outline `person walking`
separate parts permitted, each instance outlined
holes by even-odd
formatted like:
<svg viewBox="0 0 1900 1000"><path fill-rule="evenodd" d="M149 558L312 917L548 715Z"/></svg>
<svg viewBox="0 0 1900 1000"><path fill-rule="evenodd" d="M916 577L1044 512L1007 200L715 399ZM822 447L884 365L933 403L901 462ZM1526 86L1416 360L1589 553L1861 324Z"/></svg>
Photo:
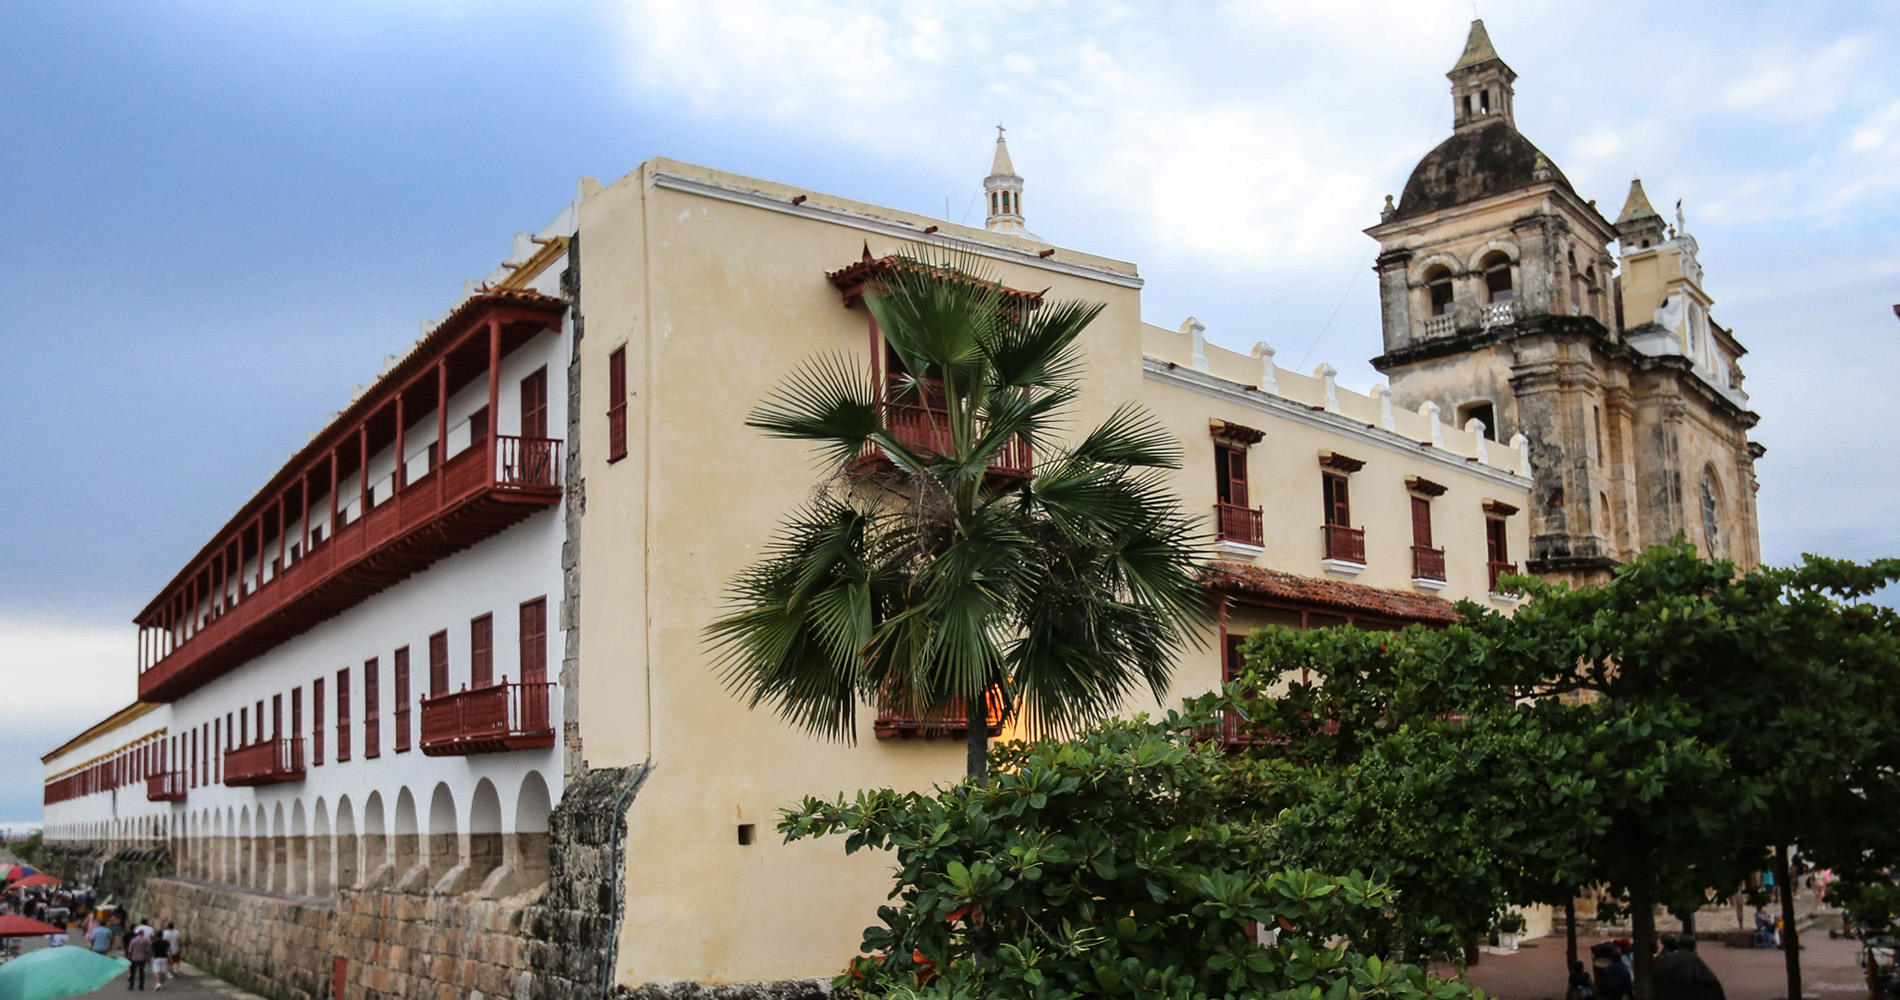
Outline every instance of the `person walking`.
<svg viewBox="0 0 1900 1000"><path fill-rule="evenodd" d="M162 937L168 942L169 948L168 964L175 965L182 962L182 936L174 922L168 922L166 928L162 933Z"/></svg>
<svg viewBox="0 0 1900 1000"><path fill-rule="evenodd" d="M1664 951L1652 970L1654 1000L1725 1000L1725 991L1712 971L1696 952L1696 938L1689 934L1665 934L1660 938Z"/></svg>
<svg viewBox="0 0 1900 1000"><path fill-rule="evenodd" d="M150 939L150 945L152 953L151 970L157 991L164 989L169 973L169 961L172 943L161 934Z"/></svg>
<svg viewBox="0 0 1900 1000"><path fill-rule="evenodd" d="M111 926L93 921L88 922L92 925L85 935L93 952L104 956L110 952L113 935Z"/></svg>
<svg viewBox="0 0 1900 1000"><path fill-rule="evenodd" d="M143 991L146 985L146 968L153 956L152 939L141 930L135 932L126 942L125 953L130 963L128 970L128 990L137 989Z"/></svg>

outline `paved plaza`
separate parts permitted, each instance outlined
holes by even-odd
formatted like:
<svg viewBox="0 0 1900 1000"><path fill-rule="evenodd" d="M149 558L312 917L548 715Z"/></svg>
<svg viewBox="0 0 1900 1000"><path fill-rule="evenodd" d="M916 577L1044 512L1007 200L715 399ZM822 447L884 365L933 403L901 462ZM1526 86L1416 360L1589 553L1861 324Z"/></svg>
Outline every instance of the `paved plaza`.
<svg viewBox="0 0 1900 1000"><path fill-rule="evenodd" d="M1469 974L1470 983L1503 1000L1560 1000L1564 993L1565 940L1559 935L1525 942L1514 955L1485 954ZM1698 945L1698 952L1722 983L1728 1000L1777 1000L1787 995L1782 951L1775 949L1730 949L1712 941ZM1858 966L1860 954L1858 941L1828 939L1824 930L1803 938L1803 993L1810 1000L1844 1000L1866 996L1865 982ZM1603 939L1593 937L1579 939L1579 952L1587 956L1589 945Z"/></svg>

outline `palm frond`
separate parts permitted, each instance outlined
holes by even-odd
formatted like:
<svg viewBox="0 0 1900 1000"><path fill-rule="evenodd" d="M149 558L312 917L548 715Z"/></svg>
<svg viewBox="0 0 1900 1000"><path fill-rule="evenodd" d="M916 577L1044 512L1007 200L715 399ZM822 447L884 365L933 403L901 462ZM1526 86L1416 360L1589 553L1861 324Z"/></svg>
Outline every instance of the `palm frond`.
<svg viewBox="0 0 1900 1000"><path fill-rule="evenodd" d="M765 430L770 436L819 442L824 459L838 466L855 459L881 428L877 394L869 373L843 354L827 354L813 359L794 371L749 417L746 425Z"/></svg>

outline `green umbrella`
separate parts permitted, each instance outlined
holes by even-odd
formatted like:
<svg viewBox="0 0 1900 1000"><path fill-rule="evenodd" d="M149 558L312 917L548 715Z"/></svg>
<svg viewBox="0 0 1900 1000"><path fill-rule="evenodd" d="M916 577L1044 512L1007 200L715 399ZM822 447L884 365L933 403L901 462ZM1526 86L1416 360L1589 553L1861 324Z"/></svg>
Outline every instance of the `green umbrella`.
<svg viewBox="0 0 1900 1000"><path fill-rule="evenodd" d="M27 953L0 966L0 1000L49 1000L90 992L111 982L128 968L129 962L122 958L112 958L95 953L84 947L66 946L45 948Z"/></svg>

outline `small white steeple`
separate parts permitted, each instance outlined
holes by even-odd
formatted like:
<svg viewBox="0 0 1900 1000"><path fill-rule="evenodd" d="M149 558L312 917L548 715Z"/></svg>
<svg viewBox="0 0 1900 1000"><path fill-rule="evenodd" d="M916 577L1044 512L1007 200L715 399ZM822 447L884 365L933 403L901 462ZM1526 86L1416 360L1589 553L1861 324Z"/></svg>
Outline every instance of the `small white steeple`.
<svg viewBox="0 0 1900 1000"><path fill-rule="evenodd" d="M988 201L987 230L1025 234L1022 206L1023 177L1016 175L1004 137L1004 127L999 124L996 148L991 171L984 181L984 187Z"/></svg>

